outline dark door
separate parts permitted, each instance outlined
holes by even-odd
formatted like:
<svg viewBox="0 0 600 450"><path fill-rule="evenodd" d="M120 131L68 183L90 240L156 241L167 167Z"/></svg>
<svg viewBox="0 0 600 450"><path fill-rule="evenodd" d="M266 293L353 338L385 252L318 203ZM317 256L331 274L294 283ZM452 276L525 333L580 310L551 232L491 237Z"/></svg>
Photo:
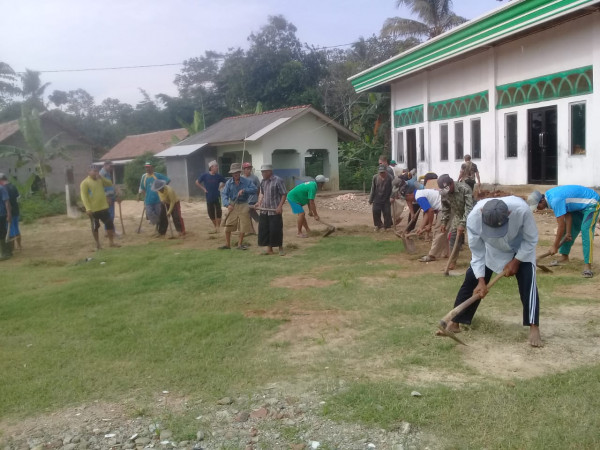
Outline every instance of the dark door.
<svg viewBox="0 0 600 450"><path fill-rule="evenodd" d="M533 184L557 184L557 110L556 106L534 109L528 110L528 127L529 131L528 154L528 183Z"/></svg>
<svg viewBox="0 0 600 450"><path fill-rule="evenodd" d="M416 133L416 129L406 129L407 145L407 168L410 170L415 169L417 165L417 150Z"/></svg>

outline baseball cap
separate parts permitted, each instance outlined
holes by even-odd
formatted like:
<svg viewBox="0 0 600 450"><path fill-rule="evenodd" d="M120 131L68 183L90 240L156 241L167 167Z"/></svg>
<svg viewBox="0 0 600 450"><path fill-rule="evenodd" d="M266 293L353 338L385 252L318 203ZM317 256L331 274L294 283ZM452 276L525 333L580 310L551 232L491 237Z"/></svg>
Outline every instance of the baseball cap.
<svg viewBox="0 0 600 450"><path fill-rule="evenodd" d="M145 166L153 166L153 164L151 162L147 161L146 161L144 165Z"/></svg>
<svg viewBox="0 0 600 450"><path fill-rule="evenodd" d="M398 164L396 162L395 160L391 160L389 163L389 165L393 166Z"/></svg>
<svg viewBox="0 0 600 450"><path fill-rule="evenodd" d="M252 164L248 162L244 162L242 166L242 168L252 168Z"/></svg>
<svg viewBox="0 0 600 450"><path fill-rule="evenodd" d="M497 238L505 236L508 230L509 214L508 207L505 202L499 199L491 199L484 204L481 210L482 216L482 237L486 238Z"/></svg>
<svg viewBox="0 0 600 450"><path fill-rule="evenodd" d="M329 182L329 178L327 178L323 175L318 175L315 177L315 181L318 183L324 183Z"/></svg>
<svg viewBox="0 0 600 450"><path fill-rule="evenodd" d="M378 167L378 171L379 173L384 172L386 172L386 167L383 165L379 165Z"/></svg>
<svg viewBox="0 0 600 450"><path fill-rule="evenodd" d="M541 201L544 196L539 191L535 190L528 196L527 201L527 203L530 207L531 210L534 211L536 210L539 203Z"/></svg>
<svg viewBox="0 0 600 450"><path fill-rule="evenodd" d="M453 179L447 174L443 174L438 177L437 181L439 189L443 189L450 186L453 182Z"/></svg>
<svg viewBox="0 0 600 450"><path fill-rule="evenodd" d="M208 163L208 167L209 169L213 166L218 166L218 164L216 160L213 160Z"/></svg>

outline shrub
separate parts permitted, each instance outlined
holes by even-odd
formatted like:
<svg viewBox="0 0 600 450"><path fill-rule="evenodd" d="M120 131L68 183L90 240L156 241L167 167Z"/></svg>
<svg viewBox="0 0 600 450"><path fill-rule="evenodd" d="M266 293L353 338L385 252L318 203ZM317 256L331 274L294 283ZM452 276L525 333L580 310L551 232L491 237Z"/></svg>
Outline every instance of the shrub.
<svg viewBox="0 0 600 450"><path fill-rule="evenodd" d="M26 198L22 199L19 205L21 222L26 223L31 223L40 218L45 217L66 214L66 202L64 194L52 194L43 199L42 193L36 193Z"/></svg>

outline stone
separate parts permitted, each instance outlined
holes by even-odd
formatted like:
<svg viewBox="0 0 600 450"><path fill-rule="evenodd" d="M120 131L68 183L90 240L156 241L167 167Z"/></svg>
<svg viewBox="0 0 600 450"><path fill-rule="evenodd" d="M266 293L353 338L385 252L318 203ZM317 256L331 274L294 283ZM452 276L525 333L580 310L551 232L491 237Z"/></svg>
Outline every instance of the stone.
<svg viewBox="0 0 600 450"><path fill-rule="evenodd" d="M134 449L136 448L136 444L133 442L127 442L127 443L123 445L123 448L128 450L130 449Z"/></svg>
<svg viewBox="0 0 600 450"><path fill-rule="evenodd" d="M306 447L305 444L301 443L299 444L293 444L290 446L290 450L305 450Z"/></svg>
<svg viewBox="0 0 600 450"><path fill-rule="evenodd" d="M250 415L251 418L260 419L266 418L267 417L269 412L267 408L263 407L253 411L252 412Z"/></svg>
<svg viewBox="0 0 600 450"><path fill-rule="evenodd" d="M170 430L162 430L160 433L160 439L163 440L167 440L171 438L173 434Z"/></svg>
<svg viewBox="0 0 600 450"><path fill-rule="evenodd" d="M230 405L233 403L233 399L229 397L224 397L220 399L217 402L218 405Z"/></svg>
<svg viewBox="0 0 600 450"><path fill-rule="evenodd" d="M245 422L249 419L250 415L248 412L244 411L242 411L235 416L235 421L240 423Z"/></svg>
<svg viewBox="0 0 600 450"><path fill-rule="evenodd" d="M416 397L420 397L423 395L417 391L412 391L411 394L411 396Z"/></svg>
<svg viewBox="0 0 600 450"><path fill-rule="evenodd" d="M203 431L198 431L196 435L196 438L199 442L200 441L204 440L205 436L205 435Z"/></svg>
<svg viewBox="0 0 600 450"><path fill-rule="evenodd" d="M135 440L136 445L146 446L146 445L150 444L151 440L150 438L146 437L141 437Z"/></svg>
<svg viewBox="0 0 600 450"><path fill-rule="evenodd" d="M73 450L77 448L78 448L78 444L74 443L70 443L64 446L63 445L63 450Z"/></svg>

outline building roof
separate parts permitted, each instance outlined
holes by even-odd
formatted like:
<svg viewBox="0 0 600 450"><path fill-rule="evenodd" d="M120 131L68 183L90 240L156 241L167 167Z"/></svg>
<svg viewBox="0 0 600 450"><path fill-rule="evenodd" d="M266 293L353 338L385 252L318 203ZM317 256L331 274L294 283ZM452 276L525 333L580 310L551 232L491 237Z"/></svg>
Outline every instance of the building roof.
<svg viewBox="0 0 600 450"><path fill-rule="evenodd" d="M256 114L250 114L225 118L209 127L205 130L190 137L179 143L174 147L201 144L220 145L258 140L275 129L290 123L307 114L313 114L328 126L331 126L337 130L339 138L343 140L355 140L360 139L357 135L309 105L298 106L274 110Z"/></svg>
<svg viewBox="0 0 600 450"><path fill-rule="evenodd" d="M495 45L553 23L554 21L566 19L577 14L587 14L599 9L600 0L520 0L510 2L480 17L467 22L422 44L349 78L356 92L362 92L418 72L490 45Z"/></svg>
<svg viewBox="0 0 600 450"><path fill-rule="evenodd" d="M137 135L131 135L126 137L104 155L101 159L101 161L111 160L130 159L140 156L148 152L155 154L172 146L173 142L172 140L173 136L181 140L188 136L188 131L184 128L167 130Z"/></svg>
<svg viewBox="0 0 600 450"><path fill-rule="evenodd" d="M18 120L9 121L9 122L1 123L0 126L0 142L2 142L20 130Z"/></svg>

